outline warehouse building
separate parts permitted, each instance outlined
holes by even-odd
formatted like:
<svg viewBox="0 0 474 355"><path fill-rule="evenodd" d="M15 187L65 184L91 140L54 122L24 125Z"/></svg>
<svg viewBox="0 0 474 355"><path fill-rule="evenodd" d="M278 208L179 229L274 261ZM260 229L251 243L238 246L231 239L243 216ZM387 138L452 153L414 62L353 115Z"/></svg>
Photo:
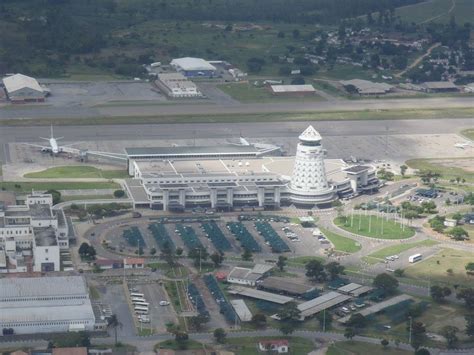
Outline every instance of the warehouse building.
<svg viewBox="0 0 474 355"><path fill-rule="evenodd" d="M344 87L347 91L351 93L355 91L362 96L366 96L383 95L388 93L392 91L394 87L391 85L384 83L371 82L371 81L359 79L351 79L353 80L341 81L340 82Z"/></svg>
<svg viewBox="0 0 474 355"><path fill-rule="evenodd" d="M85 280L82 276L63 276L59 277L19 278L6 278L0 279L0 328L13 330L14 334L29 334L76 331L92 331L95 327L95 318L89 297L88 290Z"/></svg>
<svg viewBox="0 0 474 355"><path fill-rule="evenodd" d="M301 320L311 317L322 311L329 309L344 303L350 300L351 296L346 295L333 291L331 291L321 296L300 304L298 306L301 316Z"/></svg>
<svg viewBox="0 0 474 355"><path fill-rule="evenodd" d="M211 208L218 210L230 210L234 208L255 207L273 209L292 204L298 207L309 208L331 206L332 202L341 197L349 196L357 192L376 191L381 184L375 175L375 168L371 166L346 171L350 166L340 159L325 159L326 153L321 143L322 139L318 132L311 126L300 135L296 156L292 157L267 157L266 154L273 154L274 148L259 149L253 145L226 145L210 147L133 148L126 148L129 174L134 178L126 180L126 187L134 202L134 207L147 207L166 210L182 210L186 208L200 207Z"/></svg>
<svg viewBox="0 0 474 355"><path fill-rule="evenodd" d="M431 93L455 92L459 91L459 89L453 82L447 81L438 81L436 82L426 82L422 84L421 85L424 91Z"/></svg>
<svg viewBox="0 0 474 355"><path fill-rule="evenodd" d="M181 58L173 59L170 64L178 73L180 73L186 77L206 77L208 78L216 76L217 68L202 58L185 57Z"/></svg>
<svg viewBox="0 0 474 355"><path fill-rule="evenodd" d="M316 92L312 85L307 84L305 85L270 85L269 88L270 92L274 95L281 96L314 96Z"/></svg>
<svg viewBox="0 0 474 355"><path fill-rule="evenodd" d="M227 282L232 283L238 284L242 285L255 286L257 281L263 277L274 268L270 265L258 264L251 269L249 268L238 267L234 267L231 271L227 276Z"/></svg>
<svg viewBox="0 0 474 355"><path fill-rule="evenodd" d="M282 305L294 301L294 298L263 291L241 286L233 286L227 291L233 295L238 295L255 299L257 299Z"/></svg>
<svg viewBox="0 0 474 355"><path fill-rule="evenodd" d="M31 77L21 74L16 74L3 78L3 83L5 90L7 96L10 101L14 103L37 102L43 102L45 98L47 91L42 87L40 85L37 80Z"/></svg>
<svg viewBox="0 0 474 355"><path fill-rule="evenodd" d="M231 300L230 302L241 322L250 322L252 319L252 314L250 310L247 306L244 300L240 299L235 299L237 300Z"/></svg>
<svg viewBox="0 0 474 355"><path fill-rule="evenodd" d="M181 73L161 73L163 74L158 74L158 78L155 83L159 89L165 93L168 97L173 98L196 98L203 97L202 93L199 90L196 85Z"/></svg>

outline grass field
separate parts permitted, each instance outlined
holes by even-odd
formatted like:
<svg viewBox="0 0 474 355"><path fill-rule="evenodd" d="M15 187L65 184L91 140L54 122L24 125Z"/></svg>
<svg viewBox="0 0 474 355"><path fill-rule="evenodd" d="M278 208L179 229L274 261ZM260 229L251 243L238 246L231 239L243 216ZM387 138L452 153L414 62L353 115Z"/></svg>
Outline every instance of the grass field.
<svg viewBox="0 0 474 355"><path fill-rule="evenodd" d="M449 180L454 179L457 177L464 178L468 182L474 182L474 172L466 170L456 165L456 161L463 164L469 164L470 161L474 166L474 158L460 158L458 159L415 159L409 160L405 163L411 168L421 170L430 170L433 172L439 173L443 179Z"/></svg>
<svg viewBox="0 0 474 355"><path fill-rule="evenodd" d="M399 223L392 220L386 220L383 218L378 218L374 216L354 215L353 218L353 223L351 227L351 217L337 217L334 221L335 224L341 228L349 232L367 237L385 239L404 239L414 236L415 232L412 228L408 227L402 229Z"/></svg>
<svg viewBox="0 0 474 355"><path fill-rule="evenodd" d="M452 15L454 16L458 24L463 24L467 22L472 22L474 15L474 8L472 0L454 0L455 5L451 12L450 11L453 4L453 0L432 0L419 3L411 6L407 6L396 9L395 16L399 16L405 21L410 23L414 22L418 24L430 22L447 23L449 22Z"/></svg>
<svg viewBox="0 0 474 355"><path fill-rule="evenodd" d="M470 139L474 141L474 128L470 129L468 129L461 131L461 134Z"/></svg>
<svg viewBox="0 0 474 355"><path fill-rule="evenodd" d="M436 254L436 255L414 264L405 269L405 276L409 278L420 279L426 280L428 278L433 282L447 283L452 285L457 284L472 285L474 281L474 277L466 275L465 265L469 262L474 262L474 252L461 251L450 249L443 249ZM448 272L449 269L453 272Z"/></svg>
<svg viewBox="0 0 474 355"><path fill-rule="evenodd" d="M258 102L265 103L288 101L295 101L302 102L309 101L309 102L322 100L324 99L317 95L308 96L304 97L292 96L290 95L286 97L284 96L276 96L271 94L267 88L261 87L257 87L249 83L234 83L230 84L226 84L218 85L219 90L220 89L235 99L243 103L253 103Z"/></svg>
<svg viewBox="0 0 474 355"><path fill-rule="evenodd" d="M326 355L358 355L373 354L396 355L406 355L414 353L399 349L383 349L382 345L371 344L354 341L346 341L342 342L337 342L329 347Z"/></svg>
<svg viewBox="0 0 474 355"><path fill-rule="evenodd" d="M161 349L171 349L176 350L180 349L176 341L174 340L166 340L155 345L154 350ZM190 350L197 349L202 349L206 347L205 345L201 343L191 339L190 339L186 341L186 349Z"/></svg>
<svg viewBox="0 0 474 355"><path fill-rule="evenodd" d="M359 251L361 249L361 245L355 241L349 238L340 235L325 229L321 228L321 232L331 241L334 246L335 250L343 252L352 253Z"/></svg>
<svg viewBox="0 0 474 355"><path fill-rule="evenodd" d="M125 178L129 177L128 173L124 170L105 170L99 169L95 167L89 166L61 166L47 169L42 171L30 173L25 174L24 177L29 178L48 178L52 179L71 178L102 178L106 179L121 178Z"/></svg>
<svg viewBox="0 0 474 355"><path fill-rule="evenodd" d="M289 258L287 263L289 264L287 265L299 266L303 266L307 263L312 260L316 260L323 261L323 258L314 256L300 256L302 257Z"/></svg>
<svg viewBox="0 0 474 355"><path fill-rule="evenodd" d="M297 337L280 337L266 337L262 338L254 337L230 338L226 339L226 343L232 351L234 351L236 355L257 355L262 353L257 350L257 344L260 339L271 339L273 338L280 339L284 338L289 340L289 354L297 355L306 354L313 350L314 347L311 341L303 338Z"/></svg>
<svg viewBox="0 0 474 355"><path fill-rule="evenodd" d="M387 247L381 249L367 256L372 258L379 259L383 261L386 257L399 254L405 251L418 247L427 247L432 246L438 244L438 242L431 240L423 240L423 241L411 243L406 243L394 245Z"/></svg>
<svg viewBox="0 0 474 355"><path fill-rule="evenodd" d="M112 182L0 182L0 189L3 190L18 192L31 192L32 190L39 191L45 191L53 189L56 190L82 190L105 189L121 189L120 185Z"/></svg>

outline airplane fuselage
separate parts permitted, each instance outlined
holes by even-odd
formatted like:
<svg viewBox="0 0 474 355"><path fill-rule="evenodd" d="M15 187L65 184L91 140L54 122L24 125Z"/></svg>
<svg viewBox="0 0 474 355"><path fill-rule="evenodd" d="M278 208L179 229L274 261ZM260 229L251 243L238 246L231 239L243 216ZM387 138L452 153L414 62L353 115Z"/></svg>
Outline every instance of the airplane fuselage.
<svg viewBox="0 0 474 355"><path fill-rule="evenodd" d="M60 150L59 149L57 142L55 138L51 138L50 137L49 142L51 148L51 152L54 154L58 154Z"/></svg>

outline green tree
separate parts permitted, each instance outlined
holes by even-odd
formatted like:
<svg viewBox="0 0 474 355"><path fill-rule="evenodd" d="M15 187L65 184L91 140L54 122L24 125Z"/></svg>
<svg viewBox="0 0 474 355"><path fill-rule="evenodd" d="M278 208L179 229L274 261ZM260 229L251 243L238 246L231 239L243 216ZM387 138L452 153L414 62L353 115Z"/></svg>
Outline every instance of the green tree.
<svg viewBox="0 0 474 355"><path fill-rule="evenodd" d="M427 349L423 348L421 348L415 351L415 355L430 355L430 353Z"/></svg>
<svg viewBox="0 0 474 355"><path fill-rule="evenodd" d="M417 349L422 345L426 338L426 329L423 323L418 321L414 321L413 320L411 329L412 337L412 345L414 349ZM409 326L408 324L407 327L407 331L410 331Z"/></svg>
<svg viewBox="0 0 474 355"><path fill-rule="evenodd" d="M113 314L108 320L107 324L108 328L109 328L113 329L114 333L114 337L115 343L113 344L117 345L118 343L118 337L117 330L118 328L122 328L122 324L119 320L115 314Z"/></svg>
<svg viewBox="0 0 474 355"><path fill-rule="evenodd" d="M196 316L190 317L188 321L189 326L193 329L197 331L199 331L202 329L203 325L209 321L209 317L207 317L201 314L199 314Z"/></svg>
<svg viewBox="0 0 474 355"><path fill-rule="evenodd" d="M472 337L474 337L474 314L472 313L470 313L465 315L466 325L465 333L469 336Z"/></svg>
<svg viewBox="0 0 474 355"><path fill-rule="evenodd" d="M389 344L389 341L386 339L382 339L381 342L381 344L385 350L388 346Z"/></svg>
<svg viewBox="0 0 474 355"><path fill-rule="evenodd" d="M301 312L298 308L297 303L292 301L284 305L277 314L278 318L280 319L279 328L282 333L286 335L290 334L297 328L297 324L300 320L301 316Z"/></svg>
<svg viewBox="0 0 474 355"><path fill-rule="evenodd" d="M442 328L441 333L446 339L448 349L449 348L454 348L458 341L457 332L460 330L456 327L451 325L447 325Z"/></svg>
<svg viewBox="0 0 474 355"><path fill-rule="evenodd" d="M181 256L183 254L184 250L182 248L178 247L177 249L176 247L175 253L177 256Z"/></svg>
<svg viewBox="0 0 474 355"><path fill-rule="evenodd" d="M279 255L278 259L276 264L280 271L283 272L287 262L287 257Z"/></svg>
<svg viewBox="0 0 474 355"><path fill-rule="evenodd" d="M327 274L326 274L324 266L322 262L318 260L311 260L305 265L306 271L305 275L309 278L312 279L319 281L325 281L327 278Z"/></svg>
<svg viewBox="0 0 474 355"><path fill-rule="evenodd" d="M388 294L393 294L397 290L399 283L397 279L386 273L383 273L376 276L373 282L373 285L377 288L383 290Z"/></svg>
<svg viewBox="0 0 474 355"><path fill-rule="evenodd" d="M155 255L157 252L156 248L151 248L149 253L151 254L149 255Z"/></svg>
<svg viewBox="0 0 474 355"><path fill-rule="evenodd" d="M333 318L331 313L322 311L324 312L321 312L317 313L316 318L319 322L320 328L323 329L330 329L332 324Z"/></svg>
<svg viewBox="0 0 474 355"><path fill-rule="evenodd" d="M220 266L222 263L224 259L224 256L220 253L214 252L210 257L211 260L216 268Z"/></svg>
<svg viewBox="0 0 474 355"><path fill-rule="evenodd" d="M329 262L329 263L325 265L325 269L331 280L332 280L336 279L339 275L344 274L344 266L343 266L337 262L333 261L334 262Z"/></svg>
<svg viewBox="0 0 474 355"><path fill-rule="evenodd" d="M451 289L448 287L443 287L436 285L435 285L430 288L430 294L433 299L437 302L442 302L446 299L444 298L447 297L452 294L451 293Z"/></svg>
<svg viewBox="0 0 474 355"><path fill-rule="evenodd" d="M44 193L49 194L53 195L52 196L53 202L54 205L59 203L61 200L61 193L59 191L52 189L49 190Z"/></svg>
<svg viewBox="0 0 474 355"><path fill-rule="evenodd" d="M183 350L187 349L188 345L188 341L189 337L188 333L183 331L178 330L174 332L175 338L175 342L176 342L179 349Z"/></svg>
<svg viewBox="0 0 474 355"><path fill-rule="evenodd" d="M243 260L248 261L252 260L253 256L251 251L249 250L251 249L245 248L244 247L244 251L241 257L242 257Z"/></svg>
<svg viewBox="0 0 474 355"><path fill-rule="evenodd" d="M113 194L115 198L121 198L125 196L125 194L124 190L115 190Z"/></svg>
<svg viewBox="0 0 474 355"><path fill-rule="evenodd" d="M252 316L251 323L257 328L262 328L266 326L267 322L267 320L265 314L261 313L257 313Z"/></svg>
<svg viewBox="0 0 474 355"><path fill-rule="evenodd" d="M474 310L474 289L472 288L464 288L460 290L459 290L456 296L458 299L462 299L465 303L466 307L470 310Z"/></svg>
<svg viewBox="0 0 474 355"><path fill-rule="evenodd" d="M208 259L209 255L206 249L205 249L201 247L200 248L196 248L191 250L188 254L188 257L193 260L194 266L197 267L199 266Z"/></svg>
<svg viewBox="0 0 474 355"><path fill-rule="evenodd" d="M347 325L353 328L358 329L366 327L366 326L368 322L366 318L366 317L359 313L354 313L356 314L352 314L347 323Z"/></svg>
<svg viewBox="0 0 474 355"><path fill-rule="evenodd" d="M453 239L458 241L462 240L469 239L467 231L463 229L463 228L459 226L456 226L452 228L447 232L449 236Z"/></svg>
<svg viewBox="0 0 474 355"><path fill-rule="evenodd" d="M400 172L402 176L405 176L405 174L408 168L406 165L401 165L400 168Z"/></svg>
<svg viewBox="0 0 474 355"><path fill-rule="evenodd" d="M356 334L354 329L350 327L347 327L344 332L344 337L350 340L352 340L352 339Z"/></svg>
<svg viewBox="0 0 474 355"><path fill-rule="evenodd" d="M214 330L213 334L215 339L217 343L224 343L227 335L224 329L222 328L218 328Z"/></svg>

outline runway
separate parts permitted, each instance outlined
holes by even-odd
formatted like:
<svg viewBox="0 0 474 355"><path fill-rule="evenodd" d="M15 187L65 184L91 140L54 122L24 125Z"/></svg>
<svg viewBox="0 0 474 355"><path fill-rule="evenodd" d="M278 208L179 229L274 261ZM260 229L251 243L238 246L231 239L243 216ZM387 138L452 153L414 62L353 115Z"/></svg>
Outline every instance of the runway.
<svg viewBox="0 0 474 355"><path fill-rule="evenodd" d="M458 119L429 119L393 120L347 121L323 121L313 122L309 121L268 123L260 122L250 123L246 122L230 123L204 123L170 124L117 125L65 126L54 127L55 135L65 137L65 141L137 140L144 139L181 139L236 138L240 136L252 138L270 137L285 137L292 136L296 137L311 123L323 136L372 136L406 134L432 134L455 133L474 126L474 118L460 118ZM37 142L39 136L49 136L50 128L45 126L35 127L5 126L0 128L0 142L3 144L11 142Z"/></svg>
<svg viewBox="0 0 474 355"><path fill-rule="evenodd" d="M0 108L0 120L13 119L27 119L44 118L63 119L99 117L130 117L200 115L237 114L258 114L287 112L292 113L352 111L373 110L430 109L469 108L474 107L474 99L470 97L435 97L437 98L409 99L374 99L329 101L313 102L285 102L266 104L261 103L245 104L232 102L206 103L201 102L194 104L164 103L142 104L119 104L107 106L91 106L75 105L64 107L57 107L45 105L37 105Z"/></svg>

